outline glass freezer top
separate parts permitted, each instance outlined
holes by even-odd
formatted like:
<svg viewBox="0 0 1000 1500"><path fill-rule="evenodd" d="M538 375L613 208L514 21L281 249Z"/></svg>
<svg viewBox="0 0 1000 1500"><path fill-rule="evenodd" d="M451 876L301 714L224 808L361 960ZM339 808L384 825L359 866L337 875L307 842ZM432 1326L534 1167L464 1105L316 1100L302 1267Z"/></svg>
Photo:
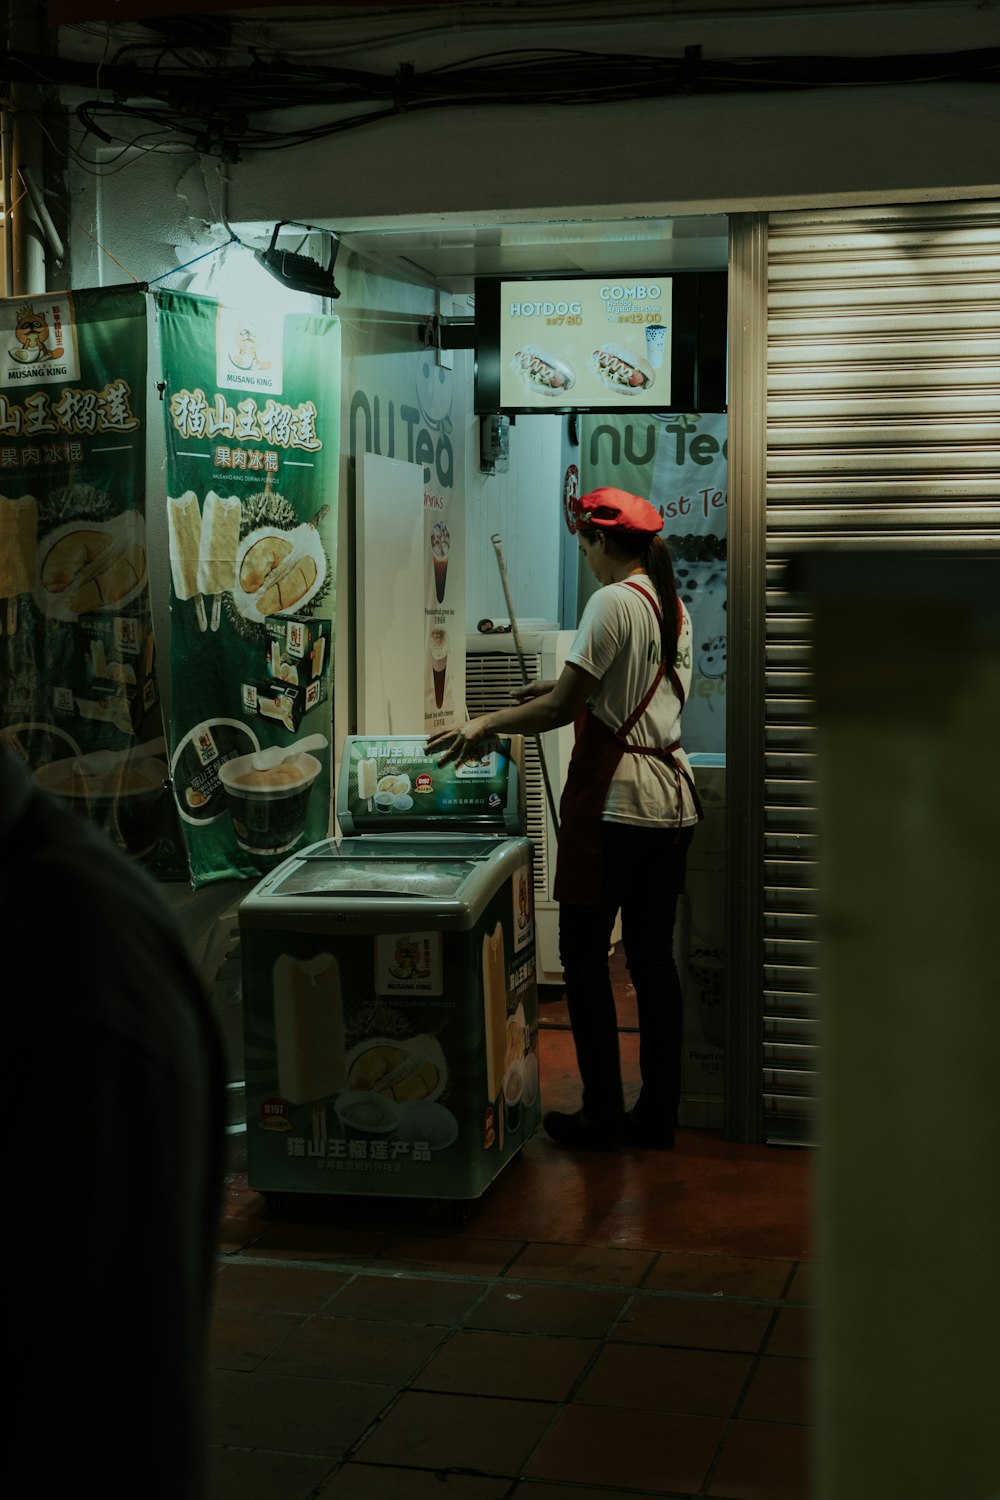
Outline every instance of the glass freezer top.
<svg viewBox="0 0 1000 1500"><path fill-rule="evenodd" d="M503 842L493 836L424 837L410 839L357 837L323 841L294 859L285 876L274 883L269 894L279 898L321 897L325 895L361 900L369 896L405 896L428 899L455 899L477 866L497 853Z"/></svg>

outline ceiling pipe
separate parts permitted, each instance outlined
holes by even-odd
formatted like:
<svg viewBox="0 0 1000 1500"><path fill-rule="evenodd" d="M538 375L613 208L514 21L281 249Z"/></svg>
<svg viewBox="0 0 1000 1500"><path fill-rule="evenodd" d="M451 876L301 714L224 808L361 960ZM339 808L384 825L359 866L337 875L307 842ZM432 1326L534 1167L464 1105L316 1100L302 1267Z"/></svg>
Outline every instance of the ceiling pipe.
<svg viewBox="0 0 1000 1500"><path fill-rule="evenodd" d="M0 118L0 169L3 216L3 296L10 297L14 294L13 277L13 241L14 237L13 218L14 195L12 190L11 171L12 135L9 110L4 109Z"/></svg>
<svg viewBox="0 0 1000 1500"><path fill-rule="evenodd" d="M44 159L42 134L34 120L42 105L41 91L37 85L17 82L10 89L10 154L6 163L5 188L9 196L7 202L12 208L20 182L43 181ZM29 189L27 201L12 216L7 227L10 242L11 264L8 293L17 296L37 295L47 290L44 232L39 221L35 195ZM37 55L45 50L44 24L39 9L27 0L12 0L9 9L8 43L11 51Z"/></svg>
<svg viewBox="0 0 1000 1500"><path fill-rule="evenodd" d="M48 245L50 252L57 267L61 267L65 259L65 247L49 213L42 196L35 185L29 166L23 166L18 169L18 174L28 195L40 229Z"/></svg>

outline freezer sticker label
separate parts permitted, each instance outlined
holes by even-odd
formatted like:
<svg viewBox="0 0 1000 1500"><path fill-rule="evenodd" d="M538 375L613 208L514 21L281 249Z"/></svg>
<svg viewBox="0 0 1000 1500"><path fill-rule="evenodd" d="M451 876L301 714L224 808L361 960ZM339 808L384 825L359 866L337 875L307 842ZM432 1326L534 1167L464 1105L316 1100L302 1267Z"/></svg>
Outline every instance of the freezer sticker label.
<svg viewBox="0 0 1000 1500"><path fill-rule="evenodd" d="M353 1170L401 1172L405 1161L430 1162L433 1156L432 1144L426 1141L394 1139L390 1140L330 1139L324 1142L309 1141L304 1137L296 1136L288 1139L286 1149L288 1158L313 1159L317 1167L338 1170Z"/></svg>
<svg viewBox="0 0 1000 1500"><path fill-rule="evenodd" d="M519 952L534 941L533 907L530 868L525 864L513 875L511 884L513 904L513 936L515 953Z"/></svg>
<svg viewBox="0 0 1000 1500"><path fill-rule="evenodd" d="M387 996L440 996L443 992L443 970L441 932L415 932L417 933L382 934L375 937L375 988L377 994Z"/></svg>
<svg viewBox="0 0 1000 1500"><path fill-rule="evenodd" d="M455 770L455 780L488 780L496 776L498 767L497 751L494 749L478 756L472 756L457 763Z"/></svg>

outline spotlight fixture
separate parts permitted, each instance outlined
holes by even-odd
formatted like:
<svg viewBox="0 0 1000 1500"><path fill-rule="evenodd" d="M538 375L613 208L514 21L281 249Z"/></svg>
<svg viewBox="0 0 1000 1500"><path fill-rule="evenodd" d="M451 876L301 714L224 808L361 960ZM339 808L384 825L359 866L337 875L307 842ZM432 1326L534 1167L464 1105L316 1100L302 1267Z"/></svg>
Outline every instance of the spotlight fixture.
<svg viewBox="0 0 1000 1500"><path fill-rule="evenodd" d="M269 247L254 251L255 259L273 276L289 289L314 295L338 298L341 294L334 281L334 267L340 243L337 234L293 221L281 221L275 224ZM294 251L279 248L276 243L280 230L290 226L300 228L307 232L330 233L332 242L329 263L325 268L310 257ZM304 234L298 245L305 240Z"/></svg>

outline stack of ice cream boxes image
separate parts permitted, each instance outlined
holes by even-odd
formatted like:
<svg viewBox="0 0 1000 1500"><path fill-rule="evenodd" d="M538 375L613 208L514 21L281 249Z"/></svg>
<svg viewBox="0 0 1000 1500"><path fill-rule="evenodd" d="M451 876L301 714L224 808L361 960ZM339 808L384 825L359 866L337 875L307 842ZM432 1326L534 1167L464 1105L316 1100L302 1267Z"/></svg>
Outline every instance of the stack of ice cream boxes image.
<svg viewBox="0 0 1000 1500"><path fill-rule="evenodd" d="M248 1178L262 1193L337 1193L461 1200L478 1198L539 1124L538 1013L530 840L525 837L520 738L492 740L474 760L441 767L425 751L423 736L353 736L344 742L337 793L338 835L293 854L261 880L240 906L245 1042Z"/></svg>

